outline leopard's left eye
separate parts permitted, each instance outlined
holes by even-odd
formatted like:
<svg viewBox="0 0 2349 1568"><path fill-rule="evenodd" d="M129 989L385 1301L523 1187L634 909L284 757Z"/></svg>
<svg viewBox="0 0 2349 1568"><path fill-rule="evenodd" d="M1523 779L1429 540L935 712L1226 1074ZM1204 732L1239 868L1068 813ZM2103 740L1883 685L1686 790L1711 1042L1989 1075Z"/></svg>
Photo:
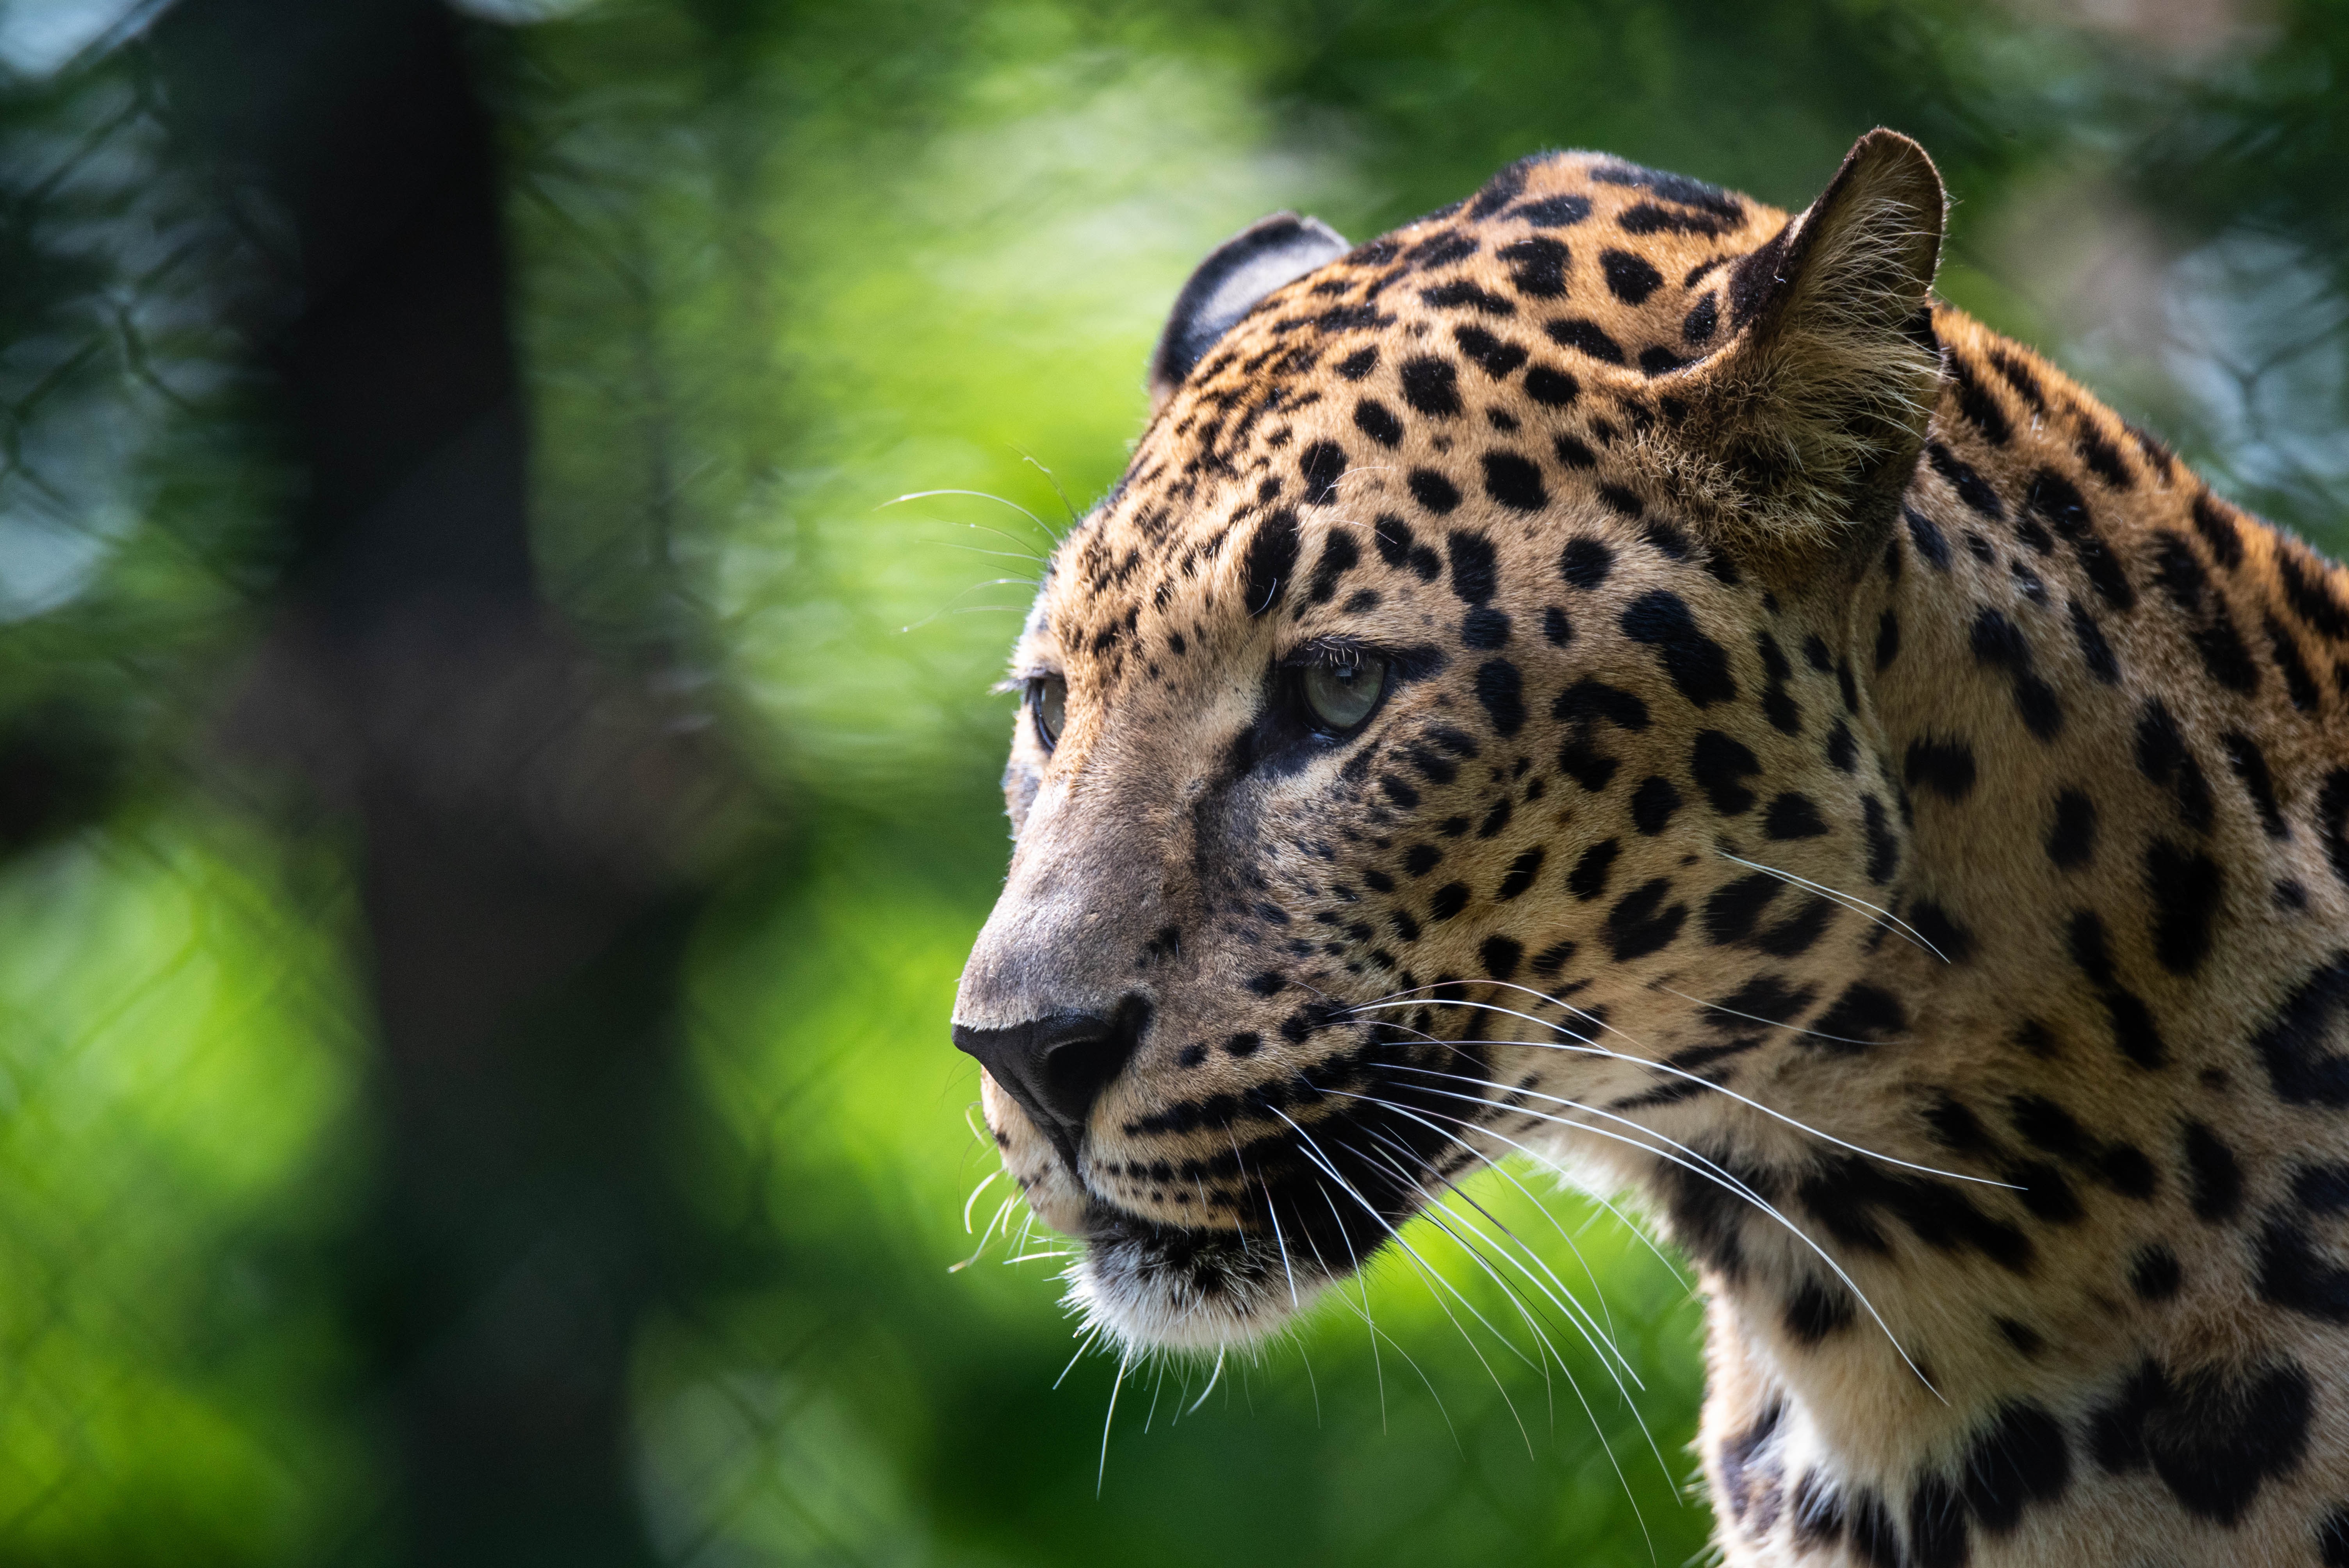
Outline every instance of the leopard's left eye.
<svg viewBox="0 0 2349 1568"><path fill-rule="evenodd" d="M1349 732L1367 719L1383 693L1388 672L1388 660L1375 653L1350 652L1332 655L1306 665L1300 673L1299 686L1303 698L1320 727L1332 733Z"/></svg>
<svg viewBox="0 0 2349 1568"><path fill-rule="evenodd" d="M1032 714L1040 743L1047 753L1054 749L1066 718L1066 685L1061 676L1051 675L1030 677L1027 683L1027 705Z"/></svg>

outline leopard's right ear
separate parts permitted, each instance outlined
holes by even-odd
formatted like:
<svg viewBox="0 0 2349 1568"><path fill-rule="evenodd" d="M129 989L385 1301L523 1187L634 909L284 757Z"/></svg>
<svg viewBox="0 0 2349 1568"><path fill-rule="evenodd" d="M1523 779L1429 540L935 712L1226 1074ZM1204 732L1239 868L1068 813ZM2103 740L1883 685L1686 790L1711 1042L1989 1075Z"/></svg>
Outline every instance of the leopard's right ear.
<svg viewBox="0 0 2349 1568"><path fill-rule="evenodd" d="M1316 219L1283 211L1262 219L1214 251L1193 273L1174 303L1152 359L1148 384L1154 415L1229 328L1270 293L1344 254L1351 247L1340 234Z"/></svg>

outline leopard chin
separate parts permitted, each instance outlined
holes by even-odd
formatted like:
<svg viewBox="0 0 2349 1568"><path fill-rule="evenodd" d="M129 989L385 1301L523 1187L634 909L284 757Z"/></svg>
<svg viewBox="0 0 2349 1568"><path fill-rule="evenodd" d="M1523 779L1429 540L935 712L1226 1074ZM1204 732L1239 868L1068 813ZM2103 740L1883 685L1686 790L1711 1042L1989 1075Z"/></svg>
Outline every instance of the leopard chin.
<svg viewBox="0 0 2349 1568"><path fill-rule="evenodd" d="M1065 1305L1080 1315L1082 1334L1101 1333L1123 1354L1170 1351L1214 1354L1253 1346L1276 1336L1307 1314L1337 1277L1308 1259L1298 1259L1242 1233L1164 1227L1098 1204L1087 1219L1083 1253L1069 1271Z"/></svg>

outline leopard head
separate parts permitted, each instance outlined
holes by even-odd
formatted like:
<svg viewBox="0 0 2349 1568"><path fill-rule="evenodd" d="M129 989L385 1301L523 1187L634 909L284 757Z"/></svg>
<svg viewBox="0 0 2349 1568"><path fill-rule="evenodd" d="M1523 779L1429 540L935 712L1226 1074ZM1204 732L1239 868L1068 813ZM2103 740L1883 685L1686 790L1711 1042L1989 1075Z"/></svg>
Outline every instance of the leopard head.
<svg viewBox="0 0 2349 1568"><path fill-rule="evenodd" d="M1811 1036L1867 1041L1902 1026L1880 972L1908 953L1863 906L1905 853L1900 789L1853 665L1877 634L1851 587L1882 548L1921 441L1938 373L1928 294L1942 228L1941 182L1916 144L1879 130L1858 142L1825 193L1801 215L1592 154L1526 159L1464 201L1354 250L1312 220L1277 215L1217 250L1182 293L1152 366L1153 416L1124 478L1057 549L1012 657L1020 704L1005 783L1016 845L1005 887L961 977L953 1036L984 1065L984 1110L1004 1161L1040 1219L1084 1243L1072 1299L1125 1344L1214 1348L1266 1335L1370 1259L1407 1219L1470 1169L1526 1149L1670 1195L1751 1098L1706 1093L1737 1072L1797 1098L1834 1098L1843 1057L1792 1044L1773 1026L1809 1008Z"/></svg>

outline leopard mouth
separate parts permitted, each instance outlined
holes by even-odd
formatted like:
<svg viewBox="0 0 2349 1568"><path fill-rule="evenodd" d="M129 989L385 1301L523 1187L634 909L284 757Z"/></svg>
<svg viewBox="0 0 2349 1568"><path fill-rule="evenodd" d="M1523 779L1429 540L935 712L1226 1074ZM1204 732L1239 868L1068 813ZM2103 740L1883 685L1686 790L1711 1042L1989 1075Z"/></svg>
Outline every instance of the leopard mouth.
<svg viewBox="0 0 2349 1568"><path fill-rule="evenodd" d="M1080 1230L1085 1251L1070 1274L1069 1304L1123 1348L1214 1351L1260 1341L1300 1317L1326 1288L1358 1273L1475 1157L1439 1122L1381 1100L1319 1119L1287 1137L1249 1145L1236 1224L1213 1227L1175 1224L1135 1212L1090 1192Z"/></svg>

